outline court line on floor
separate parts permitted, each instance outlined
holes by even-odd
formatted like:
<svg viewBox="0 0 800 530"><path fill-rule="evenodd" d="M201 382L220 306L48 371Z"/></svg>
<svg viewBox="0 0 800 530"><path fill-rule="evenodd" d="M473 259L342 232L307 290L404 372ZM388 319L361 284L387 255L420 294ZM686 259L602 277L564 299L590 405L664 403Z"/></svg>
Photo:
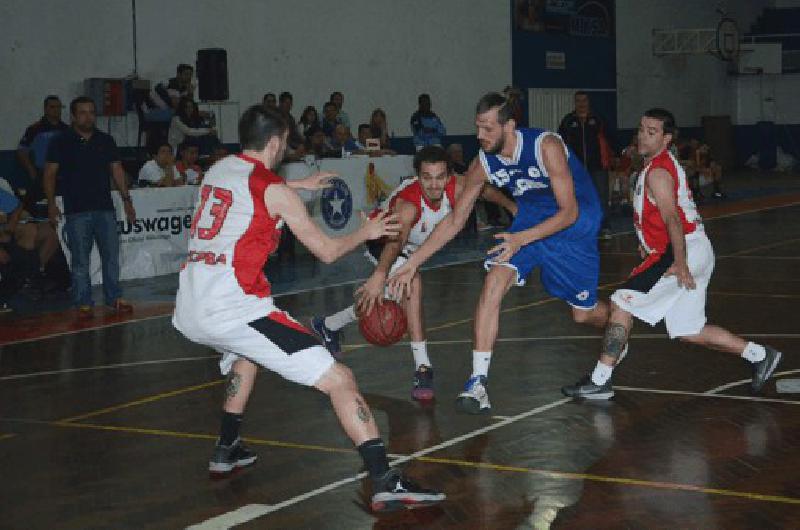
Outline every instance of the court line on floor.
<svg viewBox="0 0 800 530"><path fill-rule="evenodd" d="M705 392L705 394L716 394L725 390L746 384L750 383L752 379L743 379L738 381L737 381L718 386L710 390ZM795 374L800 373L800 369L791 369L793 370L788 370L774 373L772 377L776 377Z"/></svg>
<svg viewBox="0 0 800 530"><path fill-rule="evenodd" d="M764 250L777 247L796 242L800 241L800 238L792 238L776 242L770 243L747 249L745 249L725 255L719 257L721 258L737 257L761 250Z"/></svg>
<svg viewBox="0 0 800 530"><path fill-rule="evenodd" d="M207 382L149 396L132 401L112 406L59 420L60 422L69 423L89 418L127 408L152 402L166 398L210 387L222 384L225 379L219 379L213 381Z"/></svg>
<svg viewBox="0 0 800 530"><path fill-rule="evenodd" d="M768 398L757 396L743 396L705 392L698 392L674 390L658 389L644 388L614 385L614 391L618 390L634 392L657 394L687 396L726 399L733 400L785 404L796 405L800 405L800 400L792 400L776 398Z"/></svg>
<svg viewBox="0 0 800 530"><path fill-rule="evenodd" d="M15 433L7 433L5 434L0 434L0 441L12 438L18 435Z"/></svg>

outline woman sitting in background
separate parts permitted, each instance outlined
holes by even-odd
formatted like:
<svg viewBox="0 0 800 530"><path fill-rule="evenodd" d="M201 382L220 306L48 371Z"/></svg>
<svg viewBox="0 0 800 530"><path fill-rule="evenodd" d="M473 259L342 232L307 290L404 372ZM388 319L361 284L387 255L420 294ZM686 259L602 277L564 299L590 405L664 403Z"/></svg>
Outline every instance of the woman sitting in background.
<svg viewBox="0 0 800 530"><path fill-rule="evenodd" d="M179 102L176 114L171 121L168 136L169 143L175 153L187 136L196 137L199 139L203 137L212 137L216 136L216 131L205 124L199 112L197 104L190 97L182 97Z"/></svg>
<svg viewBox="0 0 800 530"><path fill-rule="evenodd" d="M307 136L307 131L315 125L319 128L320 124L317 111L314 106L307 106L304 110L297 125L298 127L298 131L303 137Z"/></svg>
<svg viewBox="0 0 800 530"><path fill-rule="evenodd" d="M370 125L372 132L372 138L376 138L380 139L380 145L381 149L389 149L390 147L388 125L385 112L381 108L377 108L372 113L370 121Z"/></svg>

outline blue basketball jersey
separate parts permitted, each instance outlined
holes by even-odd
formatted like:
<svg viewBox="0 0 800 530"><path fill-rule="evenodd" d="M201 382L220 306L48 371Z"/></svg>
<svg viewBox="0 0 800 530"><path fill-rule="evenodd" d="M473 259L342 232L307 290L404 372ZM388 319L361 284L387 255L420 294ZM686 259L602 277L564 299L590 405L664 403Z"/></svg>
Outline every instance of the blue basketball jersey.
<svg viewBox="0 0 800 530"><path fill-rule="evenodd" d="M561 139L558 135L547 130L521 128L516 131L517 142L513 157L509 159L499 155L488 154L481 150L479 156L482 165L491 183L509 191L519 206L518 219L530 227L557 213L558 207L541 155L541 142L549 134ZM561 233L583 232L594 229L594 224L599 228L602 212L597 192L588 172L574 154L564 145L570 171L573 179L575 194L579 209L579 217L575 224Z"/></svg>

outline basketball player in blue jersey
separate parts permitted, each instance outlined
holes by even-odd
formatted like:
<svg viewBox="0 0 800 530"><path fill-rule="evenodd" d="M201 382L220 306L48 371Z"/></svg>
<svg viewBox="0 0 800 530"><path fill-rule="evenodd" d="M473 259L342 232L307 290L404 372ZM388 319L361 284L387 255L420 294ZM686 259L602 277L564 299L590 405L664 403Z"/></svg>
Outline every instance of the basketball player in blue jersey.
<svg viewBox="0 0 800 530"><path fill-rule="evenodd" d="M574 321L604 327L608 318L608 304L597 299L599 264L597 237L602 218L600 202L589 174L557 134L541 129L517 129L506 98L495 92L481 97L476 110L477 137L482 149L467 171L465 189L453 211L439 223L427 240L390 279L390 289L396 297L406 293L417 268L461 230L482 188L488 181L511 192L518 206L518 212L508 232L497 234L498 244L489 250L485 266L488 271L475 314L473 371L457 401L459 408L473 414L489 412L490 404L486 388L489 364L498 330L500 305L505 294L512 285L524 285L526 278L538 266L541 270L541 281L548 293L570 304Z"/></svg>

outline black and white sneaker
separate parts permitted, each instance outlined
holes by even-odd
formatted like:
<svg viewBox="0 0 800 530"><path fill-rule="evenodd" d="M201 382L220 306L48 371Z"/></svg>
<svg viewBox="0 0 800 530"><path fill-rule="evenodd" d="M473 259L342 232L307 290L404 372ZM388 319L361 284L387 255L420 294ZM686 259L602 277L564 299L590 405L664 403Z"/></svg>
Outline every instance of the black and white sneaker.
<svg viewBox="0 0 800 530"><path fill-rule="evenodd" d="M404 476L397 469L390 469L375 485L375 490L371 500L371 510L376 513L389 512L401 509L414 509L433 505L443 501L447 496L443 493L422 488Z"/></svg>
<svg viewBox="0 0 800 530"><path fill-rule="evenodd" d="M243 468L254 464L257 459L257 455L244 446L240 438L237 438L231 445L227 446L217 444L209 464L209 472L213 475L225 475L237 468Z"/></svg>
<svg viewBox="0 0 800 530"><path fill-rule="evenodd" d="M325 324L325 317L319 316L314 316L311 321L311 326L316 335L322 340L325 347L331 354L333 356L338 359L341 355L341 332L329 329Z"/></svg>
<svg viewBox="0 0 800 530"><path fill-rule="evenodd" d="M751 388L753 393L757 393L761 391L765 383L771 377L778 365L782 357L782 353L770 347L765 346L766 353L765 357L762 361L753 364L753 377L751 383Z"/></svg>
<svg viewBox="0 0 800 530"><path fill-rule="evenodd" d="M490 412L491 406L486 388L488 381L486 376L480 375L471 377L465 384L463 392L458 395L456 404L459 409L469 414L485 414Z"/></svg>
<svg viewBox="0 0 800 530"><path fill-rule="evenodd" d="M614 396L614 392L611 383L610 379L603 385L597 385L591 381L591 375L587 375L573 385L565 386L560 389L565 396L578 399L599 400L607 400Z"/></svg>

